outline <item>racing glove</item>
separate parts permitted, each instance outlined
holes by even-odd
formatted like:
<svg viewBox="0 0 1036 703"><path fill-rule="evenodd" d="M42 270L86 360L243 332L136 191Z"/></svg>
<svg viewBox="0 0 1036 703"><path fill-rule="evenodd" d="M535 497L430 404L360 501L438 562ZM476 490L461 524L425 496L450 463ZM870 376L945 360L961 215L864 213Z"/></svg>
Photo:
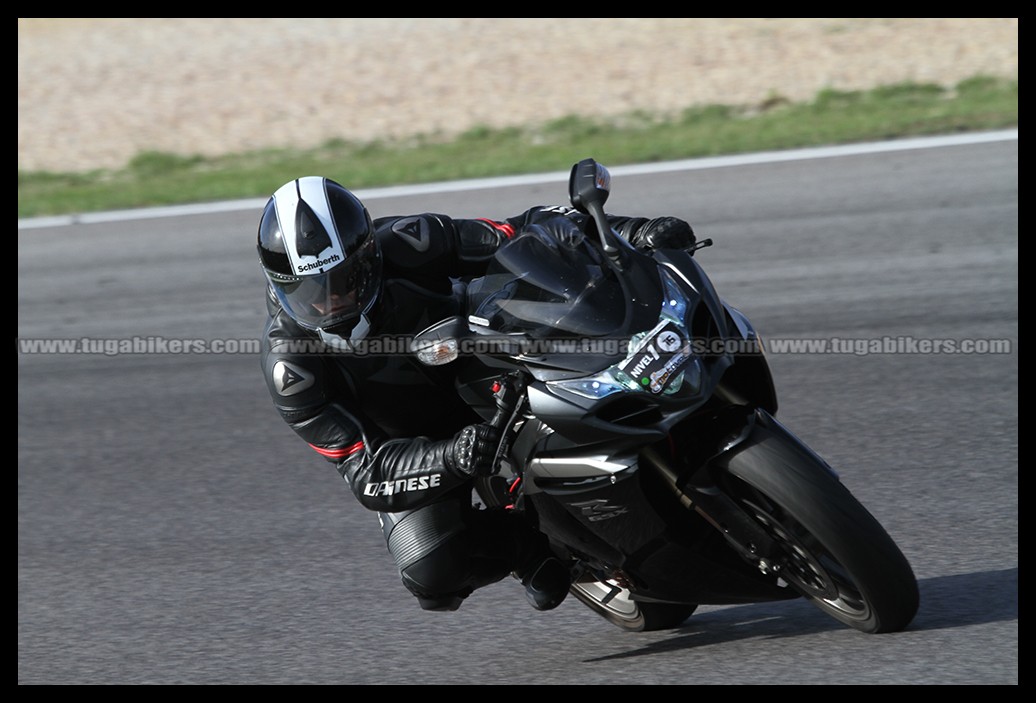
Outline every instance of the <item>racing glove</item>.
<svg viewBox="0 0 1036 703"><path fill-rule="evenodd" d="M469 426L459 431L447 447L444 457L447 468L462 477L491 475L495 469L493 463L501 437L500 431L491 424L484 423Z"/></svg>
<svg viewBox="0 0 1036 703"><path fill-rule="evenodd" d="M639 225L629 238L629 242L638 249L672 249L689 250L696 242L696 237L689 223L676 217L660 217L651 219Z"/></svg>

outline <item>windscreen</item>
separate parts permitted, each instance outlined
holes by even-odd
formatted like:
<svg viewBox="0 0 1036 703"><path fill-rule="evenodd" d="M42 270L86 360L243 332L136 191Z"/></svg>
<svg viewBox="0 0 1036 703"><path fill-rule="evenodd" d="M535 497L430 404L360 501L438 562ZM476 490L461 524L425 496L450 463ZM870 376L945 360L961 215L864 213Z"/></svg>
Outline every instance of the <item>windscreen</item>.
<svg viewBox="0 0 1036 703"><path fill-rule="evenodd" d="M525 230L497 251L478 287L473 314L487 321L490 328L503 333L522 333L537 338L574 336L599 337L620 333L626 321L627 303L622 287L598 248L592 245L578 229L562 233L537 226Z"/></svg>

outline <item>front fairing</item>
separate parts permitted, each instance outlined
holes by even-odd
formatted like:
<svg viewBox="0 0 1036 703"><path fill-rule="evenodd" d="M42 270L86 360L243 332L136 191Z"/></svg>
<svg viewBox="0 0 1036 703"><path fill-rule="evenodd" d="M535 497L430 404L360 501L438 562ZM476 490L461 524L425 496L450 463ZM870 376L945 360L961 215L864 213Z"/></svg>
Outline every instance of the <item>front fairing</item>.
<svg viewBox="0 0 1036 703"><path fill-rule="evenodd" d="M469 322L477 334L503 336L514 343L503 356L530 372L535 381L528 388L530 409L537 417L572 441L598 441L611 436L660 436L708 400L734 357L721 341L740 335L727 314L709 279L689 254L673 251L646 254L626 248L619 271L595 243L577 236L565 241L536 232L522 235L500 249L484 277L469 286Z"/></svg>
<svg viewBox="0 0 1036 703"><path fill-rule="evenodd" d="M630 336L625 356L598 372L578 378L552 379L529 389L530 404L535 414L566 438L578 443L625 436L635 442L662 438L680 421L706 404L714 394L726 371L733 365L736 351L728 316L705 274L689 256L676 263L660 255L656 264L663 295L654 325Z"/></svg>

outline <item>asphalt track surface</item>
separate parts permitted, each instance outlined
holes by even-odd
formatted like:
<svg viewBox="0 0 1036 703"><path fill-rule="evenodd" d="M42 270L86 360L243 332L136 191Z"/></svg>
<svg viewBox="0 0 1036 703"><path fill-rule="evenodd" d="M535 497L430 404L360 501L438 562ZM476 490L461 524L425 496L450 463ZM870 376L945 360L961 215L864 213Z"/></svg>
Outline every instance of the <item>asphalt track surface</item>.
<svg viewBox="0 0 1036 703"><path fill-rule="evenodd" d="M263 283L253 248L258 209L21 228L18 242L18 684L781 684L1018 684L1018 138L986 143L616 176L610 210L616 213L683 216L716 245L697 254L719 290L771 340L850 340L828 353L770 353L784 422L822 454L901 546L920 580L921 608L911 627L898 634L869 636L838 624L804 601L702 608L678 629L646 634L625 634L571 599L549 614L532 611L511 579L476 592L457 613L424 613L399 583L374 516L356 503L335 471L294 436L273 411L254 353L214 353L213 343L255 340L263 323ZM430 210L461 216L502 217L564 198L564 184L552 182L371 198L373 215ZM23 345L41 339L80 340L87 352L43 353ZM207 351L178 353L185 340L203 340ZM963 343L987 349L987 353L958 353Z"/></svg>

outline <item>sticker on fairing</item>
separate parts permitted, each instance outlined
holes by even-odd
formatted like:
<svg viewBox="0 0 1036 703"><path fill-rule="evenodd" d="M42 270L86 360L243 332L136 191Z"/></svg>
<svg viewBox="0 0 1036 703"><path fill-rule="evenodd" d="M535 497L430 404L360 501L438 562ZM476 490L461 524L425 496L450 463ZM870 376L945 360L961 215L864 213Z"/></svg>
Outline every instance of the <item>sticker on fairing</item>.
<svg viewBox="0 0 1036 703"><path fill-rule="evenodd" d="M654 394L662 393L680 372L690 359L691 351L689 340L683 335L675 323L667 321L659 328L651 332L633 354L619 365L620 369L640 386Z"/></svg>

